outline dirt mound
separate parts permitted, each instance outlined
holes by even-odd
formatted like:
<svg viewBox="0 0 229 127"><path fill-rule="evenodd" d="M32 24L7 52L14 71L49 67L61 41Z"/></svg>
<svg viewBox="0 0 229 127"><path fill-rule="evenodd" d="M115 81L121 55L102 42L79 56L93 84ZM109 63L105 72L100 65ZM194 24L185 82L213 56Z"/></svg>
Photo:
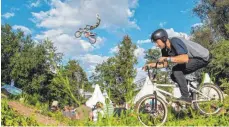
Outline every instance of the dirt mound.
<svg viewBox="0 0 229 127"><path fill-rule="evenodd" d="M8 104L10 107L21 115L28 117L29 117L33 116L37 122L42 124L45 125L51 125L62 126L66 126L66 125L57 121L50 117L46 116L43 115L37 112L36 111L36 110L30 107L26 106L19 102L13 101L9 101Z"/></svg>

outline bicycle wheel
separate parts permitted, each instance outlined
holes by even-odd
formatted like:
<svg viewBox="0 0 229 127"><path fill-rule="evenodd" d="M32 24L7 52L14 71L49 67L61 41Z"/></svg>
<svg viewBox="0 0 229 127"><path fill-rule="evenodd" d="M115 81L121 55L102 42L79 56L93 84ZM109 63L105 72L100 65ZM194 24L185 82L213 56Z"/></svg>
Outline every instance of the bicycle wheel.
<svg viewBox="0 0 229 127"><path fill-rule="evenodd" d="M199 110L201 114L206 115L211 115L219 113L223 105L223 96L221 90L216 86L210 83L207 83L205 84L197 89L197 90L201 92L202 93L195 92L193 95L194 104L195 108Z"/></svg>
<svg viewBox="0 0 229 127"><path fill-rule="evenodd" d="M87 37L88 39L91 44L95 44L96 42L96 35L91 36Z"/></svg>
<svg viewBox="0 0 229 127"><path fill-rule="evenodd" d="M75 35L76 39L77 38L81 37L82 33L81 31L76 31L74 35Z"/></svg>
<svg viewBox="0 0 229 127"><path fill-rule="evenodd" d="M150 94L143 97L137 102L135 106L135 110L137 113L139 121L145 126L159 126L164 124L167 118L167 113L168 113L166 104L164 102L158 95L156 100L154 94Z"/></svg>

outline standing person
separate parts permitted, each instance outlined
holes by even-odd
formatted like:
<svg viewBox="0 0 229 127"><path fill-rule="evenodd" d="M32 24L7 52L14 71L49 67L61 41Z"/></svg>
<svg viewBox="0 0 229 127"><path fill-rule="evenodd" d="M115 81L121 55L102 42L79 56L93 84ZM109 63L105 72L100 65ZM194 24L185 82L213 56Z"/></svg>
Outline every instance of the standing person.
<svg viewBox="0 0 229 127"><path fill-rule="evenodd" d="M69 106L64 106L63 112L62 112L65 117L71 118L71 114Z"/></svg>
<svg viewBox="0 0 229 127"><path fill-rule="evenodd" d="M75 112L76 110L76 118L80 120L92 120L92 109L90 107L86 106L86 101L83 101L82 104L83 105L81 105L77 108L76 108Z"/></svg>
<svg viewBox="0 0 229 127"><path fill-rule="evenodd" d="M151 36L151 41L156 43L156 45L160 48L162 53L162 57L158 59L158 62L160 62L157 67L166 67L168 64L168 62L176 63L176 64L172 69L171 79L178 84L182 96L178 99L178 101L188 103L190 104L192 100L189 96L188 88L187 86L187 82L184 75L187 74L194 72L199 69L207 66L210 60L210 54L208 50L199 44L182 38L174 37L169 39L168 36L167 32L163 29L159 29L155 31L154 31ZM142 68L145 70L147 66L148 67L156 67L156 63L151 63L146 65Z"/></svg>
<svg viewBox="0 0 229 127"><path fill-rule="evenodd" d="M103 104L101 102L97 102L96 104L96 108L93 112L93 120L94 122L98 121L98 120L100 116L103 117L104 117Z"/></svg>

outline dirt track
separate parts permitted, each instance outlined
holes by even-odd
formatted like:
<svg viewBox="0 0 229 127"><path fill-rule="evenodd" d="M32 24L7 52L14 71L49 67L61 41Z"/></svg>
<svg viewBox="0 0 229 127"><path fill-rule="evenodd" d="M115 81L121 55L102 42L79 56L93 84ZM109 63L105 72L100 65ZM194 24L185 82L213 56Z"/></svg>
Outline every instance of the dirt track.
<svg viewBox="0 0 229 127"><path fill-rule="evenodd" d="M35 112L36 110L32 108L26 106L21 103L14 101L9 101L8 104L10 107L21 115L28 117L29 117L33 116L37 122L42 124L43 125L47 125L62 126L66 126L66 125L57 121L50 117L42 115L42 114Z"/></svg>

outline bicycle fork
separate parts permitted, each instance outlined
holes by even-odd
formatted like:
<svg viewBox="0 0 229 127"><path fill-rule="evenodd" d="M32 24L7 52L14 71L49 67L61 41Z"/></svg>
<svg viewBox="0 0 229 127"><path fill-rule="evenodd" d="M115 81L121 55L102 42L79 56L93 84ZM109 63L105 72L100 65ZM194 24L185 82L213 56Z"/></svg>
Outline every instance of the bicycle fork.
<svg viewBox="0 0 229 127"><path fill-rule="evenodd" d="M154 93L154 98L152 98L152 111L155 112L157 111L157 94L155 90L154 92L153 95Z"/></svg>

